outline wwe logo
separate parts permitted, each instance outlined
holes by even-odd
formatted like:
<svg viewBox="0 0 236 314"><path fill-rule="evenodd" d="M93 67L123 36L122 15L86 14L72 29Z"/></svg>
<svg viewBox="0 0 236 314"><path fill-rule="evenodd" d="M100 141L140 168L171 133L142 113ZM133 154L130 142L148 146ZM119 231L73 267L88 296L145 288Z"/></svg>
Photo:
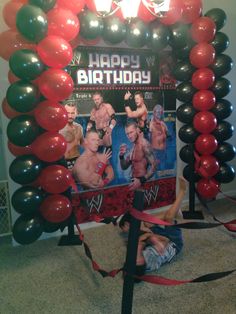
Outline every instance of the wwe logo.
<svg viewBox="0 0 236 314"><path fill-rule="evenodd" d="M76 50L75 49L73 56L73 58L70 64L71 65L79 65L80 63L81 56L81 52L80 52Z"/></svg>
<svg viewBox="0 0 236 314"><path fill-rule="evenodd" d="M146 201L149 206L152 201L153 199L154 203L156 201L159 188L159 186L157 185L154 186L149 189L151 190L145 190L144 195Z"/></svg>
<svg viewBox="0 0 236 314"><path fill-rule="evenodd" d="M145 58L146 60L146 62L149 68L154 66L155 64L155 56L150 56Z"/></svg>
<svg viewBox="0 0 236 314"><path fill-rule="evenodd" d="M99 195L94 196L90 199L87 199L86 202L89 209L89 213L91 214L94 208L96 212L99 213L100 211L101 206L103 201L103 195L101 194L97 194Z"/></svg>

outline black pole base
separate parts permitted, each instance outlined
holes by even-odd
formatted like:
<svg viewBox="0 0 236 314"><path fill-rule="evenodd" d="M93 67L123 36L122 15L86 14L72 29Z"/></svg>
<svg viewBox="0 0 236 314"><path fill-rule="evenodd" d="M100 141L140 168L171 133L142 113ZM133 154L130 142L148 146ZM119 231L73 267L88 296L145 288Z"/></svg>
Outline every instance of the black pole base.
<svg viewBox="0 0 236 314"><path fill-rule="evenodd" d="M183 218L186 219L204 219L204 217L202 211L183 211L182 214L183 214Z"/></svg>
<svg viewBox="0 0 236 314"><path fill-rule="evenodd" d="M80 239L78 235L62 235L58 243L58 246L69 246L82 245L82 241Z"/></svg>

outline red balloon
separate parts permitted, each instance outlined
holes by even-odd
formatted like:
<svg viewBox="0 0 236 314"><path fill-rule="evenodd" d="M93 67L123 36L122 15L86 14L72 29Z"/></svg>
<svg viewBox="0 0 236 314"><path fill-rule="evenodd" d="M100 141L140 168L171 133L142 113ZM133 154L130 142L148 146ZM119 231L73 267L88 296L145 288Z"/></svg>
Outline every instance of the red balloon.
<svg viewBox="0 0 236 314"><path fill-rule="evenodd" d="M215 50L213 46L212 45L205 42L201 43L199 43L192 48L190 52L190 60L191 64L197 68L204 68L208 66L212 63L213 63L215 56Z"/></svg>
<svg viewBox="0 0 236 314"><path fill-rule="evenodd" d="M70 40L70 44L72 48L73 49L77 48L80 44L81 43L81 39L80 36L78 36L75 38L71 41Z"/></svg>
<svg viewBox="0 0 236 314"><path fill-rule="evenodd" d="M69 10L64 9L59 7L51 10L47 13L48 27L48 35L52 35L59 36L63 38L68 41L70 41L74 39L78 34L79 33L80 25L79 21L77 17L74 13Z"/></svg>
<svg viewBox="0 0 236 314"><path fill-rule="evenodd" d="M156 16L149 11L141 1L138 12L138 17L145 22L148 23L156 19ZM147 0L147 2L151 3L150 0L149 1Z"/></svg>
<svg viewBox="0 0 236 314"><path fill-rule="evenodd" d="M21 147L23 146L18 146L14 144L9 141L8 142L8 148L12 155L17 156L32 154L32 149L30 145L29 146Z"/></svg>
<svg viewBox="0 0 236 314"><path fill-rule="evenodd" d="M14 0L15 1L10 1L5 4L2 12L3 18L7 26L9 26L9 28L16 29L16 17L17 13L19 10L24 4L23 2Z"/></svg>
<svg viewBox="0 0 236 314"><path fill-rule="evenodd" d="M54 69L52 68L45 71L39 76L38 81L38 86L40 91L45 97L46 98L53 101L60 101L65 99L69 97L73 91L74 85L73 81L70 75L66 72L60 69Z"/></svg>
<svg viewBox="0 0 236 314"><path fill-rule="evenodd" d="M75 14L76 14L80 13L83 9L85 5L86 0L69 0L71 1L65 0L57 0L57 4L58 6L71 11Z"/></svg>
<svg viewBox="0 0 236 314"><path fill-rule="evenodd" d="M62 38L58 36L48 35L50 36L45 37L37 46L37 52L41 59L47 66L55 68L63 68L67 66L71 61L73 57L73 51L71 46L67 41Z"/></svg>
<svg viewBox="0 0 236 314"><path fill-rule="evenodd" d="M80 41L83 45L90 46L94 46L98 44L101 39L102 38L98 37L92 40L86 39L82 37L79 36Z"/></svg>
<svg viewBox="0 0 236 314"><path fill-rule="evenodd" d="M22 49L28 49L35 50L35 44L30 43L29 41L25 40L21 34L15 30L10 29L0 33L0 57L1 57L6 60L9 60L10 56L16 51Z"/></svg>
<svg viewBox="0 0 236 314"><path fill-rule="evenodd" d="M15 82L20 80L17 76L16 77L10 69L8 72L8 80L10 84L16 83Z"/></svg>
<svg viewBox="0 0 236 314"><path fill-rule="evenodd" d="M40 160L48 162L54 162L60 159L64 156L66 149L66 145L67 145L64 137L60 134L56 132L45 132L36 138L36 140L31 144L33 153L40 159Z"/></svg>
<svg viewBox="0 0 236 314"><path fill-rule="evenodd" d="M43 169L39 177L40 186L46 191L53 194L62 193L66 191L71 185L72 181L72 176L71 171L64 167L60 165L52 165Z"/></svg>
<svg viewBox="0 0 236 314"><path fill-rule="evenodd" d="M199 90L199 91L195 93L192 100L193 104L193 107L197 110L201 111L205 111L209 110L214 107L216 100L215 94L212 91L208 90Z"/></svg>
<svg viewBox="0 0 236 314"><path fill-rule="evenodd" d="M55 223L59 223L64 221L71 215L72 211L72 207L71 203L69 199L63 195L57 194L53 195L51 195L46 198L42 203L40 206L40 212L45 219L50 222Z"/></svg>
<svg viewBox="0 0 236 314"><path fill-rule="evenodd" d="M41 127L48 131L58 131L63 128L67 124L68 120L68 117L67 112L64 106L59 103L53 101L47 100L38 104L35 110L34 111L34 115L37 122Z"/></svg>
<svg viewBox="0 0 236 314"><path fill-rule="evenodd" d="M114 14L116 16L122 21L125 21L125 17L124 19L121 8L115 3L113 1L112 6L112 7L113 12L116 8L117 9ZM117 8L118 6L118 10Z"/></svg>
<svg viewBox="0 0 236 314"><path fill-rule="evenodd" d="M212 86L215 80L215 75L213 71L211 69L207 68L200 68L195 71L192 76L192 85L196 88L200 90L203 89L207 90L208 89Z"/></svg>
<svg viewBox="0 0 236 314"><path fill-rule="evenodd" d="M200 0L182 0L183 9L182 13L182 17L181 21L186 24L194 22L200 15L201 17L202 9L202 1Z"/></svg>
<svg viewBox="0 0 236 314"><path fill-rule="evenodd" d="M170 0L169 9L167 12L163 13L163 17L162 15L159 19L162 24L167 25L171 25L177 22L181 19L182 13L182 9L183 9L181 0Z"/></svg>
<svg viewBox="0 0 236 314"><path fill-rule="evenodd" d="M217 174L217 173L219 170L219 163L215 157L211 155L202 155L199 160L195 164L195 171L205 178L210 178Z"/></svg>
<svg viewBox="0 0 236 314"><path fill-rule="evenodd" d="M197 184L197 191L200 195L202 197L206 199L211 199L215 198L218 193L220 188L220 184L216 180L212 178L210 179L203 178L199 180Z"/></svg>
<svg viewBox="0 0 236 314"><path fill-rule="evenodd" d="M215 137L211 134L200 134L197 138L195 142L195 148L200 154L205 155L205 154L208 155L212 154L216 151L218 144L218 143Z"/></svg>
<svg viewBox="0 0 236 314"><path fill-rule="evenodd" d="M199 43L202 42L210 42L214 39L216 31L216 27L215 23L211 18L203 16L204 17L199 17L198 19L194 21L191 27L191 35L193 40Z"/></svg>
<svg viewBox="0 0 236 314"><path fill-rule="evenodd" d="M200 112L199 112L194 116L193 123L194 129L203 134L210 133L215 129L217 124L217 120L215 116L212 112L206 111L202 111Z"/></svg>
<svg viewBox="0 0 236 314"><path fill-rule="evenodd" d="M96 12L96 10L95 1L93 0L86 0L86 6L90 11L95 12Z"/></svg>
<svg viewBox="0 0 236 314"><path fill-rule="evenodd" d="M16 111L12 108L9 105L5 97L2 102L2 110L5 115L8 119L13 119L13 118L18 116L22 114L23 113L20 113Z"/></svg>

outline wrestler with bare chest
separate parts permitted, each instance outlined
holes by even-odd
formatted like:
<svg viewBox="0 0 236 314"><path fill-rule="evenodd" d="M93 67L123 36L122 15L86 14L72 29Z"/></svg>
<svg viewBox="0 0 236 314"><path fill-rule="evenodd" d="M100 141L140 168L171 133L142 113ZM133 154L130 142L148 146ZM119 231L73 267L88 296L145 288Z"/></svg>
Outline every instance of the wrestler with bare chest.
<svg viewBox="0 0 236 314"><path fill-rule="evenodd" d="M95 105L91 112L89 122L87 126L87 131L91 130L92 129L96 129L96 130L99 135L100 141L99 146L103 146L106 147L111 148L112 144L112 131L116 124L115 112L113 108L109 103L105 103L102 96L100 92L96 92L93 96L93 100Z"/></svg>
<svg viewBox="0 0 236 314"><path fill-rule="evenodd" d="M111 165L109 163L109 159L111 158L112 154L110 150L106 150L106 151L102 153L97 153L98 149L100 140L98 135L96 131L87 131L84 141L84 146L85 150L77 160L73 168L72 173L76 181L79 182L84 189L95 188L101 188L107 185L113 180L114 176L114 172Z"/></svg>
<svg viewBox="0 0 236 314"><path fill-rule="evenodd" d="M144 138L137 125L134 121L126 125L125 130L127 136L130 142L134 144L133 148L131 152L128 156L125 156L127 152L127 146L123 144L120 147L119 155L121 168L124 170L131 167L132 175L132 181L129 187L131 190L135 190L152 177L156 169L156 161L154 156L152 150L150 143Z"/></svg>

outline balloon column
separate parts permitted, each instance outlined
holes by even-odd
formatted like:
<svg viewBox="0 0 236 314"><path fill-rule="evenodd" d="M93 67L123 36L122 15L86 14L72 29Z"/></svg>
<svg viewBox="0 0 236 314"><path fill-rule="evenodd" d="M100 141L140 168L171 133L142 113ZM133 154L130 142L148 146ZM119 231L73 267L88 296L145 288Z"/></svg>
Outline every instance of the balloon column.
<svg viewBox="0 0 236 314"><path fill-rule="evenodd" d="M71 173L63 166L58 164L64 155L66 148L66 142L64 138L59 132L67 123L67 113L64 107L60 102L69 97L73 90L73 82L71 77L63 68L69 64L73 56L73 52L70 42L78 35L80 25L77 15L84 7L84 1L76 1L77 5L58 0L56 5L56 0L31 0L27 1L21 0L10 1L4 6L3 13L4 20L10 29L0 34L0 56L9 61L10 73L10 84L3 102L3 111L10 120L7 127L8 145L10 151L15 157L10 166L9 172L11 179L22 186L12 194L12 204L14 208L20 215L13 225L13 237L19 244L28 244L38 239L43 232L51 232L57 230L64 221L70 216L72 209L70 200L64 195L70 186L72 181Z"/></svg>
<svg viewBox="0 0 236 314"><path fill-rule="evenodd" d="M188 124L181 127L179 134L180 139L184 142L189 144L183 147L180 152L180 158L188 164L191 159L195 158L195 173L194 177L197 182L197 190L201 197L208 199L212 199L218 194L221 183L227 183L232 181L235 176L234 168L226 163L234 158L235 154L235 147L225 141L232 136L233 126L224 120L232 113L232 104L224 98L230 91L231 86L229 81L223 76L231 70L233 63L231 58L227 55L222 53L229 45L227 36L219 31L225 24L226 20L226 16L224 11L220 9L212 9L203 16L196 18L193 22L189 30L191 37L195 44L190 51L189 56L190 65L187 60L177 65L177 79L184 81L177 86L177 97L180 101L188 99L188 104L182 104L177 110L177 116L180 121ZM184 175L189 181L189 164L184 168ZM192 133L190 137L190 129Z"/></svg>
<svg viewBox="0 0 236 314"><path fill-rule="evenodd" d="M55 231L61 223L67 219L71 212L71 203L65 194L71 183L71 176L67 169L59 163L66 149L66 141L58 132L67 124L67 115L61 102L70 96L73 90L73 82L70 76L64 69L71 61L73 54L72 49L80 45L96 45L101 37L108 45L117 45L123 41L131 48L141 48L145 45L156 53L170 45L178 62L175 69L175 76L180 83L177 87L177 97L182 103L177 110L177 118L185 124L179 129L179 137L186 144L180 151L180 158L188 163L190 159L196 158L195 180L199 194L207 198L212 198L217 194L220 184L232 181L234 177L234 169L226 163L235 156L235 148L225 141L232 135L233 127L225 119L232 113L232 105L224 98L230 91L230 83L224 76L232 69L232 59L222 52L230 45L227 35L219 31L225 25L226 15L221 9L212 9L202 16L202 0L170 0L170 9L156 18L142 3L137 18L126 21L114 1L113 6L116 11L115 15L103 18L98 15L93 0L11 0L4 6L3 13L4 21L10 29L0 34L0 56L9 62L10 70L8 76L10 85L2 105L3 112L10 121L7 128L8 146L11 153L16 157L9 169L12 180L22 185L12 196L13 207L21 215L16 221L13 228L13 235L16 241L22 244L32 243L44 232ZM183 173L188 177L190 169L187 165ZM195 146L195 154L190 147Z"/></svg>

